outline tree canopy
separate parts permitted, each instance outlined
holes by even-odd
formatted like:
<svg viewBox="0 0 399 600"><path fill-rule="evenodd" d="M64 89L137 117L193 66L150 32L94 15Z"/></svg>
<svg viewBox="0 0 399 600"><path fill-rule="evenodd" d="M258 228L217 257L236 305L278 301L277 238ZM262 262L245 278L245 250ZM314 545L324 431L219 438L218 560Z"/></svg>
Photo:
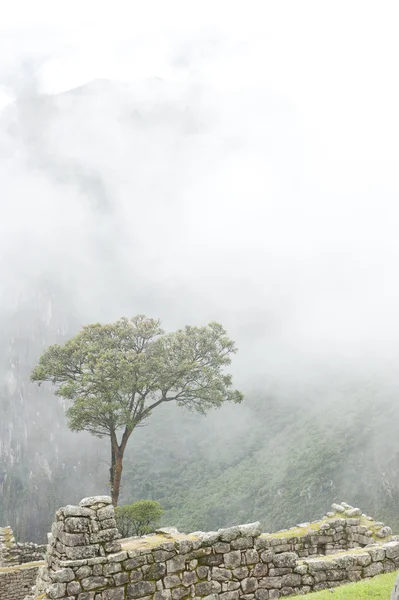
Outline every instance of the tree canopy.
<svg viewBox="0 0 399 600"><path fill-rule="evenodd" d="M219 324L213 322L201 327L188 326L173 333L166 333L161 329L160 321L141 315L129 319L123 318L112 324L94 324L85 326L78 334L63 345L53 345L44 352L31 375L31 379L40 383L49 382L57 386L57 395L71 402L67 410L68 425L72 431L87 431L97 437L109 436L111 440L111 491L115 505L118 499L123 456L128 439L136 427L149 418L153 410L162 403L175 402L180 406L205 414L209 409L219 407L226 401L240 403L243 397L242 393L232 388L232 376L223 370L231 361L231 357L237 350L234 342L228 338L225 329ZM118 441L118 431L122 435Z"/></svg>

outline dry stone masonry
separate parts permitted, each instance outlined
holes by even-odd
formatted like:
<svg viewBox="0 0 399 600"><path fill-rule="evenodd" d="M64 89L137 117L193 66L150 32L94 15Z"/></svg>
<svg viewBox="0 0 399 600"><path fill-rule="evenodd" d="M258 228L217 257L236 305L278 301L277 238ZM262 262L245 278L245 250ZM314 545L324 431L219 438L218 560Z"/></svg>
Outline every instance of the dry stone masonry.
<svg viewBox="0 0 399 600"><path fill-rule="evenodd" d="M37 578L39 567L43 564L43 560L46 552L46 546L41 546L31 543L17 543L12 530L10 527L0 528L0 600L22 600L26 594L30 592Z"/></svg>
<svg viewBox="0 0 399 600"><path fill-rule="evenodd" d="M33 543L27 542L24 543L16 542L12 529L9 527L0 528L0 566L7 567L43 560L46 552L47 546L45 545L38 545Z"/></svg>
<svg viewBox="0 0 399 600"><path fill-rule="evenodd" d="M338 586L344 583L370 577L399 568L399 538L392 536L391 530L347 504L335 505L322 521L301 524L294 528L272 534L263 534L259 523L237 526L215 532L197 532L187 535L179 533L175 530L162 530L150 536L121 540L116 525L111 499L105 495L83 499L78 506L67 506L57 511L45 563L40 569L30 600L178 600L266 600Z"/></svg>
<svg viewBox="0 0 399 600"><path fill-rule="evenodd" d="M36 580L40 563L28 563L30 564L20 565L12 567L0 567L0 600L22 600L26 595L30 593Z"/></svg>

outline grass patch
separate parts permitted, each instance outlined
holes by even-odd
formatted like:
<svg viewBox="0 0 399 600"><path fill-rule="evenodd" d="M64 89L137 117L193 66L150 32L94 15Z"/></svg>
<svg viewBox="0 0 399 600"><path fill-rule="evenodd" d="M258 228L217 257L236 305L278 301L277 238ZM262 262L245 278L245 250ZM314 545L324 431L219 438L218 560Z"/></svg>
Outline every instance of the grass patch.
<svg viewBox="0 0 399 600"><path fill-rule="evenodd" d="M355 583L347 584L339 587L331 588L333 591L325 590L304 595L290 596L291 600L309 598L309 600L363 600L372 598L376 600L389 600L392 592L395 580L397 576L397 572L377 576L371 579Z"/></svg>
<svg viewBox="0 0 399 600"><path fill-rule="evenodd" d="M299 538L317 532L322 533L320 530L320 526L322 525L338 519L347 519L352 517L347 517L344 513L336 513L333 517L329 517L312 523L305 527L295 527L274 533L262 534L262 537L277 539L282 539ZM381 538L376 535L376 533L381 527L376 525L376 521L371 521L362 516L353 517L360 520L359 526L366 526L372 533L372 538L374 542L381 544L391 540L392 535L385 538ZM329 535L328 530L326 530L322 534Z"/></svg>
<svg viewBox="0 0 399 600"><path fill-rule="evenodd" d="M173 535L157 534L146 537L146 536L127 541L121 540L122 550L130 550L142 548L154 548L164 543L169 542L174 542L184 540L190 540L199 539L191 534L179 534Z"/></svg>

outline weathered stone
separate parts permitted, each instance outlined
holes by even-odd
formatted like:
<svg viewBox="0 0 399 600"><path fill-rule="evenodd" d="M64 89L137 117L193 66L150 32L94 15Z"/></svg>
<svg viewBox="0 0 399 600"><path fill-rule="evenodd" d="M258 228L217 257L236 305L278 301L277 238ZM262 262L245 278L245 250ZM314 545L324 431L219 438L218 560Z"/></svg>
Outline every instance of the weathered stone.
<svg viewBox="0 0 399 600"><path fill-rule="evenodd" d="M376 532L376 536L380 538L384 538L389 536L392 535L392 529L389 527L385 526L380 529L380 530Z"/></svg>
<svg viewBox="0 0 399 600"><path fill-rule="evenodd" d="M53 582L57 582L62 583L69 582L75 579L75 575L74 571L70 568L64 568L56 571L52 573L51 574Z"/></svg>
<svg viewBox="0 0 399 600"><path fill-rule="evenodd" d="M154 580L160 579L165 576L166 572L166 565L163 563L155 563L151 565L146 565L142 567L143 575L145 579Z"/></svg>
<svg viewBox="0 0 399 600"><path fill-rule="evenodd" d="M126 590L128 598L140 598L147 595L155 593L156 589L155 584L150 581L143 581L127 585L127 589Z"/></svg>
<svg viewBox="0 0 399 600"><path fill-rule="evenodd" d="M211 573L211 577L213 580L220 581L227 581L231 579L232 578L232 574L231 570L217 567L213 567Z"/></svg>
<svg viewBox="0 0 399 600"><path fill-rule="evenodd" d="M345 511L345 515L349 517L355 517L360 516L362 515L362 511L358 508L352 508Z"/></svg>
<svg viewBox="0 0 399 600"><path fill-rule="evenodd" d="M241 552L239 551L233 551L224 555L224 563L226 567L231 568L235 568L241 565Z"/></svg>
<svg viewBox="0 0 399 600"><path fill-rule="evenodd" d="M274 569L272 565L269 565L268 575L271 577L276 577L280 576L285 575L292 572L292 569L287 567L285 568L275 568Z"/></svg>
<svg viewBox="0 0 399 600"><path fill-rule="evenodd" d="M207 596L211 594L217 593L221 590L221 586L219 582L213 581L204 581L197 583L195 586L195 594L198 596Z"/></svg>
<svg viewBox="0 0 399 600"><path fill-rule="evenodd" d="M393 559L399 556L399 542L387 542L389 543L385 543L383 547L384 547L386 555L386 558L391 559Z"/></svg>
<svg viewBox="0 0 399 600"><path fill-rule="evenodd" d="M198 580L198 577L195 571L184 571L182 575L182 579L183 585L188 586L195 584Z"/></svg>
<svg viewBox="0 0 399 600"><path fill-rule="evenodd" d="M94 496L92 497L88 497L83 499L79 502L79 506L85 507L89 506L89 507L100 503L107 504L112 504L112 501L110 496Z"/></svg>
<svg viewBox="0 0 399 600"><path fill-rule="evenodd" d="M66 592L66 583L54 583L46 588L46 592L50 599L56 599L60 598L64 596Z"/></svg>
<svg viewBox="0 0 399 600"><path fill-rule="evenodd" d="M282 577L264 577L261 582L263 587L267 589L278 589L282 587L281 578Z"/></svg>
<svg viewBox="0 0 399 600"><path fill-rule="evenodd" d="M193 549L193 545L191 541L192 540L178 540L176 543L176 547L178 551L179 554L188 554Z"/></svg>
<svg viewBox="0 0 399 600"><path fill-rule="evenodd" d="M124 590L123 586L118 588L110 589L111 590L106 590L102 592L102 600L124 600Z"/></svg>
<svg viewBox="0 0 399 600"><path fill-rule="evenodd" d="M177 587L172 589L171 592L173 600L181 600L190 596L190 589L186 587L180 586L182 587Z"/></svg>
<svg viewBox="0 0 399 600"><path fill-rule="evenodd" d="M170 589L168 589L166 590L157 591L154 595L153 598L153 600L170 600L171 598L171 593Z"/></svg>
<svg viewBox="0 0 399 600"><path fill-rule="evenodd" d="M255 548L260 549L266 549L270 547L270 539L261 535L260 537L254 539L254 544Z"/></svg>
<svg viewBox="0 0 399 600"><path fill-rule="evenodd" d="M94 544L104 542L109 542L116 539L119 539L120 535L118 529L114 528L115 529L109 529L101 530L96 533L92 533L90 536L90 543Z"/></svg>
<svg viewBox="0 0 399 600"><path fill-rule="evenodd" d="M177 556L167 561L166 564L167 572L170 573L178 572L183 570L185 565L185 557L183 556Z"/></svg>
<svg viewBox="0 0 399 600"><path fill-rule="evenodd" d="M266 564L272 561L274 557L274 555L273 551L269 549L262 552L260 556L262 562L266 563Z"/></svg>
<svg viewBox="0 0 399 600"><path fill-rule="evenodd" d="M101 529L110 529L117 528L116 518L110 518L108 519L102 520L100 523Z"/></svg>
<svg viewBox="0 0 399 600"><path fill-rule="evenodd" d="M262 531L260 522L253 522L255 523L246 524L238 526L238 529L242 537L256 537L261 535Z"/></svg>
<svg viewBox="0 0 399 600"><path fill-rule="evenodd" d="M240 536L240 532L239 528L236 526L229 528L225 529L221 529L218 531L219 537L220 540L226 542L230 542Z"/></svg>
<svg viewBox="0 0 399 600"><path fill-rule="evenodd" d="M83 517L94 518L96 513L92 510L84 507L71 505L68 505L60 509L64 517Z"/></svg>
<svg viewBox="0 0 399 600"><path fill-rule="evenodd" d="M266 589L260 589L255 592L255 596L256 600L268 600L269 598L269 591Z"/></svg>
<svg viewBox="0 0 399 600"><path fill-rule="evenodd" d="M117 552L121 551L121 544L117 541L111 541L113 542L108 542L104 544L104 548L105 552L110 553L119 553Z"/></svg>
<svg viewBox="0 0 399 600"><path fill-rule="evenodd" d="M231 548L234 550L241 550L251 548L253 548L254 544L254 538L250 537L241 537L236 539L231 542ZM227 549L222 552L229 552L230 548Z"/></svg>
<svg viewBox="0 0 399 600"><path fill-rule="evenodd" d="M247 549L244 554L245 558L245 562L248 566L249 565L255 564L259 562L259 555L256 549Z"/></svg>
<svg viewBox="0 0 399 600"><path fill-rule="evenodd" d="M268 565L263 563L257 563L252 570L251 575L252 575L257 578L266 576L268 573Z"/></svg>
<svg viewBox="0 0 399 600"><path fill-rule="evenodd" d="M122 550L122 551L107 556L107 560L110 564L111 563L121 562L126 560L128 556L127 552Z"/></svg>
<svg viewBox="0 0 399 600"><path fill-rule="evenodd" d="M276 567L288 567L293 568L296 564L297 558L298 558L296 554L291 552L287 552L287 553L278 554L273 557L273 562Z"/></svg>
<svg viewBox="0 0 399 600"><path fill-rule="evenodd" d="M72 581L67 584L67 591L68 595L75 595L81 592L82 590L80 583L77 581Z"/></svg>
<svg viewBox="0 0 399 600"><path fill-rule="evenodd" d="M128 559L123 562L123 565L126 570L130 570L144 565L145 563L146 565L146 560L145 556L136 556L138 557Z"/></svg>
<svg viewBox="0 0 399 600"><path fill-rule="evenodd" d="M97 511L97 518L101 521L111 519L115 519L115 513L113 505L109 505L102 508Z"/></svg>
<svg viewBox="0 0 399 600"><path fill-rule="evenodd" d="M103 574L103 565L101 564L94 564L93 567L93 574L94 576L98 576Z"/></svg>
<svg viewBox="0 0 399 600"><path fill-rule="evenodd" d="M179 586L181 583L179 576L175 575L167 575L164 579L164 584L167 589L173 588Z"/></svg>
<svg viewBox="0 0 399 600"><path fill-rule="evenodd" d="M175 552L173 552L162 550L155 550L153 554L154 558L156 562L165 562L175 556Z"/></svg>
<svg viewBox="0 0 399 600"><path fill-rule="evenodd" d="M122 569L121 565L118 563L113 563L109 564L105 564L103 568L103 572L104 576L109 576L121 571Z"/></svg>
<svg viewBox="0 0 399 600"><path fill-rule="evenodd" d="M80 579L89 577L92 573L92 569L88 566L83 566L79 568L78 568L75 574L77 579L81 580Z"/></svg>
<svg viewBox="0 0 399 600"><path fill-rule="evenodd" d="M130 581L133 582L137 582L142 580L143 578L143 574L141 569L135 569L131 571L130 572Z"/></svg>
<svg viewBox="0 0 399 600"><path fill-rule="evenodd" d="M232 591L223 593L219 595L219 600L239 600L239 592L238 590L236 591Z"/></svg>
<svg viewBox="0 0 399 600"><path fill-rule="evenodd" d="M254 577L248 577L250 578L246 578L241 581L241 587L245 595L253 592L258 588L258 582L256 578Z"/></svg>
<svg viewBox="0 0 399 600"><path fill-rule="evenodd" d="M239 567L232 570L233 577L236 579L241 580L247 577L248 577L249 571L250 570L246 567L242 566L243 567Z"/></svg>
<svg viewBox="0 0 399 600"><path fill-rule="evenodd" d="M209 567L200 565L197 569L197 571L196 571L199 578L200 579L204 579L207 577L210 570Z"/></svg>
<svg viewBox="0 0 399 600"><path fill-rule="evenodd" d="M396 570L396 566L394 562L392 560L388 560L388 559L382 562L385 574L386 573L391 572Z"/></svg>
<svg viewBox="0 0 399 600"><path fill-rule="evenodd" d="M75 560L90 558L96 556L98 552L98 547L94 545L92 546L65 547L65 555L68 559Z"/></svg>
<svg viewBox="0 0 399 600"><path fill-rule="evenodd" d="M300 574L300 575L304 575L307 574L308 570L308 565L304 565L306 564L302 565L298 565L294 568L294 572Z"/></svg>
<svg viewBox="0 0 399 600"><path fill-rule="evenodd" d="M71 533L61 532L58 534L58 538L64 545L73 547L77 546L88 545L89 541L88 535L83 533Z"/></svg>
<svg viewBox="0 0 399 600"><path fill-rule="evenodd" d="M230 544L226 542L217 542L213 547L214 551L217 553L226 553L230 552ZM238 542L240 540L238 539L239 540L234 540L234 543Z"/></svg>
<svg viewBox="0 0 399 600"><path fill-rule="evenodd" d="M89 591L94 589L98 589L106 587L110 580L106 578L101 576L90 576L92 577L85 578L81 580L81 584L83 588L85 591Z"/></svg>
<svg viewBox="0 0 399 600"><path fill-rule="evenodd" d="M113 580L114 578L115 585L119 586L124 584L128 582L129 581L129 577L128 573L124 572L120 572L113 575Z"/></svg>
<svg viewBox="0 0 399 600"><path fill-rule="evenodd" d="M67 517L64 522L65 531L71 533L84 533L90 531L90 520L85 517Z"/></svg>
<svg viewBox="0 0 399 600"><path fill-rule="evenodd" d="M95 594L94 592L83 592L78 595L78 600L94 600Z"/></svg>
<svg viewBox="0 0 399 600"><path fill-rule="evenodd" d="M383 564L380 562L375 562L368 566L363 569L363 576L366 577L373 577L383 572L384 571Z"/></svg>
<svg viewBox="0 0 399 600"><path fill-rule="evenodd" d="M198 561L200 565L211 566L217 566L222 564L224 560L223 556L222 554L217 554L213 555L209 555L205 556L199 558ZM229 556L227 555L229 554L225 555L224 556Z"/></svg>

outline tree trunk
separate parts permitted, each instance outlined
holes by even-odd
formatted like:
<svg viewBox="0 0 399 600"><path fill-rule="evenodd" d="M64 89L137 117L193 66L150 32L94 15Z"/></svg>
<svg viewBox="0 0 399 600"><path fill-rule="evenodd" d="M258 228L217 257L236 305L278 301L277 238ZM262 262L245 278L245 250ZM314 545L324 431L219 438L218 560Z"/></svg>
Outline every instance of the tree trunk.
<svg viewBox="0 0 399 600"><path fill-rule="evenodd" d="M123 467L123 453L118 449L115 458L115 462L113 476L113 484L111 487L111 492L112 504L117 507L119 497L121 480Z"/></svg>
<svg viewBox="0 0 399 600"><path fill-rule="evenodd" d="M117 506L119 497L121 480L123 467L123 457L127 442L134 428L129 429L125 428L120 445L119 446L115 432L111 432L111 460L110 477L111 497L113 506Z"/></svg>

